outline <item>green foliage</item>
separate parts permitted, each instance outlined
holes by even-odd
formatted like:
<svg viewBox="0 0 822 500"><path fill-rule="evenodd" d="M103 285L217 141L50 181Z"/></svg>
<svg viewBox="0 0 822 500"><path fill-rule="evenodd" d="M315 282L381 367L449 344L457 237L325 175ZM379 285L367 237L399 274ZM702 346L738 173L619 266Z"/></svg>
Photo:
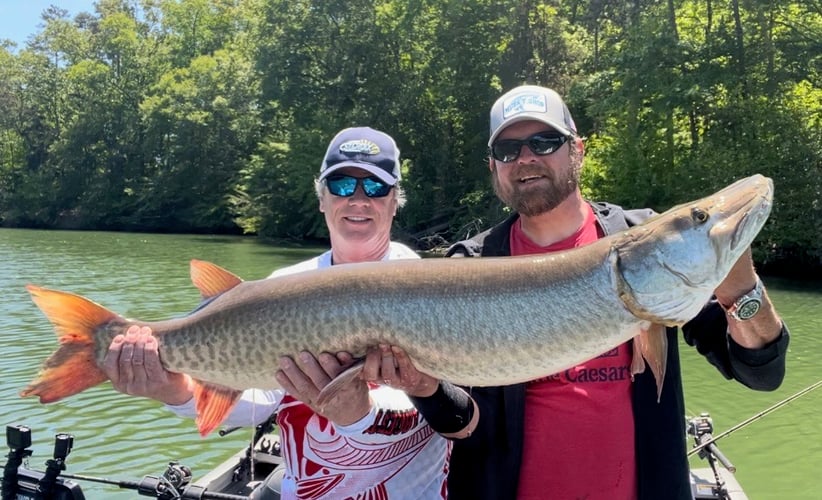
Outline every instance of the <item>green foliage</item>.
<svg viewBox="0 0 822 500"><path fill-rule="evenodd" d="M490 190L487 164L488 108L501 92L525 82L547 85L564 94L587 145L582 184L585 197L660 210L703 195L739 177L759 172L775 178L777 205L755 249L757 261L778 267L789 262L822 268L822 136L822 91L820 87L822 16L816 3L806 0L779 2L615 2L470 0L99 0L94 11L71 18L60 7L46 9L43 28L19 51L0 45L0 215L0 225L35 227L64 227L162 231L246 232L273 238L326 238L313 184L327 143L340 128L366 124L390 132L400 145L408 203L398 216L395 236L426 248L472 234L504 217L505 210Z"/></svg>

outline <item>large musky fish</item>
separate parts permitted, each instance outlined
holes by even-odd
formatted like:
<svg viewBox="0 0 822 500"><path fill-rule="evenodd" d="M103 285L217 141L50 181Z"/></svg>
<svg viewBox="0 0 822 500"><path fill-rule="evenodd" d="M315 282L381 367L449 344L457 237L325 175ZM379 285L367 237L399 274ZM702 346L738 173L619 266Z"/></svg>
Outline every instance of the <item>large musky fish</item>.
<svg viewBox="0 0 822 500"><path fill-rule="evenodd" d="M663 325L681 325L696 315L761 229L772 207L772 180L756 175L739 181L705 198L678 206L639 225L589 245L562 253L503 258L410 260L343 265L271 279L244 281L215 265L200 261L191 261L192 281L210 302L184 318L152 322L126 319L81 296L28 285L32 298L56 328L61 347L45 362L39 377L20 393L24 396L37 395L42 403L49 403L85 390L108 379L99 367L113 338L134 324L150 326L158 340L161 362L167 370L189 374L194 379L198 429L204 436L220 424L245 388L276 388L277 357L308 350L316 353L346 351L362 357L368 347L382 343L403 347L421 372L465 386L505 385L548 376L585 361L635 337L633 372L644 370L643 356L651 366L660 389L665 367Z"/></svg>

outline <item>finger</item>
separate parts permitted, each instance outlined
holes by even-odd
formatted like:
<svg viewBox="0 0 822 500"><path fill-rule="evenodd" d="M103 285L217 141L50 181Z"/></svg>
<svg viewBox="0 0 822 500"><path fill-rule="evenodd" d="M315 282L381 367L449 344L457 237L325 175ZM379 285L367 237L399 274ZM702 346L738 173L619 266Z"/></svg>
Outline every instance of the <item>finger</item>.
<svg viewBox="0 0 822 500"><path fill-rule="evenodd" d="M132 363L132 377L130 393L136 395L146 395L149 391L149 377L144 365L145 355L145 348L147 335L141 331L137 335L133 344Z"/></svg>
<svg viewBox="0 0 822 500"><path fill-rule="evenodd" d="M398 367L398 373L403 385L410 386L416 383L419 378L419 373L404 350L396 346L392 346L391 350Z"/></svg>
<svg viewBox="0 0 822 500"><path fill-rule="evenodd" d="M119 383L120 377L119 361L121 353L122 346L125 339L124 335L117 335L114 338L105 357L101 368L111 381L113 386L117 388Z"/></svg>
<svg viewBox="0 0 822 500"><path fill-rule="evenodd" d="M351 353L344 351L336 353L336 357L340 365L344 368L351 366L355 362L354 357Z"/></svg>
<svg viewBox="0 0 822 500"><path fill-rule="evenodd" d="M275 377L281 388L294 397L297 397L297 391L289 376L285 373L284 369L280 369L275 372ZM287 368L288 364L287 362L280 362L280 367Z"/></svg>
<svg viewBox="0 0 822 500"><path fill-rule="evenodd" d="M396 372L396 362L393 354L389 346L385 345L380 345L381 361L381 375L385 384L390 385L394 382L398 382L398 375Z"/></svg>
<svg viewBox="0 0 822 500"><path fill-rule="evenodd" d="M145 349L147 337L144 333L140 333L135 340L132 357L132 364L136 366L140 366L144 365L145 355Z"/></svg>
<svg viewBox="0 0 822 500"><path fill-rule="evenodd" d="M362 379L368 381L376 381L380 379L381 357L381 353L378 347L368 347L361 377Z"/></svg>
<svg viewBox="0 0 822 500"><path fill-rule="evenodd" d="M311 352L303 351L299 353L297 361L302 371L312 382L317 389L322 388L330 381L330 377L325 371L316 357Z"/></svg>
<svg viewBox="0 0 822 500"><path fill-rule="evenodd" d="M144 367L146 374L149 379L153 379L162 380L166 374L166 369L162 366L159 355L159 345L157 339L150 335L145 341L144 352Z"/></svg>
<svg viewBox="0 0 822 500"><path fill-rule="evenodd" d="M402 383L402 388L411 395L420 396L424 397L429 396L435 392L439 385L439 380L429 375L418 370L409 356L402 348L396 346L392 346L392 351L399 366L399 372Z"/></svg>
<svg viewBox="0 0 822 500"><path fill-rule="evenodd" d="M132 363L135 339L135 334L130 327L126 334L124 341L122 345L119 359L120 379L121 383L128 387L133 380L133 367Z"/></svg>
<svg viewBox="0 0 822 500"><path fill-rule="evenodd" d="M301 365L296 362L289 357L285 356L280 358L279 363L281 368L275 375L278 381L287 392L293 397L310 405L316 400L319 390L314 383L302 370Z"/></svg>
<svg viewBox="0 0 822 500"><path fill-rule="evenodd" d="M133 324L129 326L129 328L125 331L126 336L131 335L135 336L139 334L141 329L141 326L134 324Z"/></svg>
<svg viewBox="0 0 822 500"><path fill-rule="evenodd" d="M329 381L343 371L343 367L336 356L329 353L325 352L320 354L318 360L320 365L327 376Z"/></svg>

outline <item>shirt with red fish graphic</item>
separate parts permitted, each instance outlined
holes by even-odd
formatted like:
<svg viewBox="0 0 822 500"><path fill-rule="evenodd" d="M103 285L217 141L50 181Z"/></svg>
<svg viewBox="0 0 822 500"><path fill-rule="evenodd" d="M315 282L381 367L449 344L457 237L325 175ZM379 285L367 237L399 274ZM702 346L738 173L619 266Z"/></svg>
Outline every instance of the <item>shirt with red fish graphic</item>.
<svg viewBox="0 0 822 500"><path fill-rule="evenodd" d="M368 414L357 422L346 426L336 425L281 390L246 390L223 424L229 426L250 426L263 422L276 411L282 451L286 469L281 486L281 498L306 500L335 499L445 499L448 461L452 443L435 433L414 407L404 392L388 387L375 385L370 387L372 406ZM276 271L269 277L274 277L332 266L330 250L317 257ZM417 254L404 245L392 242L384 260L419 258ZM180 416L195 417L194 400L183 405L167 407Z"/></svg>

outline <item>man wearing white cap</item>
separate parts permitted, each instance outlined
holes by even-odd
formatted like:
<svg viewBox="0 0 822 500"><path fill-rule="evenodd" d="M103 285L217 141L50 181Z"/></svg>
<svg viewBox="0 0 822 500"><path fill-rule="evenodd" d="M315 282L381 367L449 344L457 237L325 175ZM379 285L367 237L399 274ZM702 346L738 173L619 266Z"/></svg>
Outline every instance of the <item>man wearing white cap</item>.
<svg viewBox="0 0 822 500"><path fill-rule="evenodd" d="M450 499L533 499L692 500L685 446L685 415L676 329L669 328L664 390L658 402L654 378L648 370L632 379L629 370L632 354L630 342L564 372L547 378L510 386L468 388L481 413L479 424L471 436L454 442L448 483ZM566 104L554 90L536 86L520 86L498 98L490 112L489 166L496 195L516 212L493 229L451 247L449 255L501 256L546 253L582 246L637 223L653 214L650 210L625 210L613 204L588 202L578 189L584 146ZM682 328L685 339L724 375L756 390L773 390L783 382L788 335L755 272L749 250L715 291L716 296L697 317ZM745 318L735 314L735 305L742 300L759 302L758 312Z"/></svg>
<svg viewBox="0 0 822 500"><path fill-rule="evenodd" d="M420 375L402 351L391 352L387 346L375 346L366 359L367 371L380 385L357 379L325 405L322 413L312 405L322 388L354 361L348 353L300 353L296 360L286 356L279 360L278 382L284 390L247 390L224 423L231 426L254 425L265 421L276 410L285 467L277 481L267 481L259 499L284 498L338 499L342 498L443 499L446 494L447 459L452 445L442 436L459 437L474 428L473 403L464 391ZM330 235L331 249L317 257L273 272L270 278L339 264L420 257L409 248L390 240L390 229L397 210L405 201L399 182L401 177L399 151L393 139L385 133L366 127L342 129L332 140L325 155L315 187ZM115 389L125 393L157 399L180 416L195 417L190 377L165 371L159 363L157 344L149 329L134 329L113 340L105 368ZM417 411L410 399L458 409L435 421L435 430ZM383 366L382 358L391 361Z"/></svg>

